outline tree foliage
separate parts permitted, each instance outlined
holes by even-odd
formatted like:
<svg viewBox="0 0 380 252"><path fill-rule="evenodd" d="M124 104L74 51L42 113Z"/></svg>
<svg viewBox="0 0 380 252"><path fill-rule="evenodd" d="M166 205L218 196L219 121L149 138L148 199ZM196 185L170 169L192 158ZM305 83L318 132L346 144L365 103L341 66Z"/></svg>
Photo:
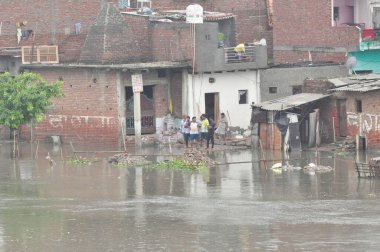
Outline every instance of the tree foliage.
<svg viewBox="0 0 380 252"><path fill-rule="evenodd" d="M48 84L39 74L33 73L23 73L13 76L9 73L0 74L0 124L8 127L12 129L17 129L33 120L33 121L37 122L42 120L46 111L51 103L51 98L56 97L63 97L62 86L62 81L58 81L53 84Z"/></svg>

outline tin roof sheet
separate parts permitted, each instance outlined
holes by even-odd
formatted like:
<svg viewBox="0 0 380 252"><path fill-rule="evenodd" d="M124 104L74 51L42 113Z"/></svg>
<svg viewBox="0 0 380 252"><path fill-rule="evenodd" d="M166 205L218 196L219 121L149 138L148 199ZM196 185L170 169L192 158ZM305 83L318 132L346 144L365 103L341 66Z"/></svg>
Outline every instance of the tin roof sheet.
<svg viewBox="0 0 380 252"><path fill-rule="evenodd" d="M253 107L257 107L263 109L261 110L274 111L282 111L287 110L293 108L322 99L327 97L331 95L329 95L310 93L302 93L294 95L278 99L276 99L253 105Z"/></svg>
<svg viewBox="0 0 380 252"><path fill-rule="evenodd" d="M346 77L348 78L331 79L328 81L335 85L336 88L335 88L330 91L337 92L347 91L350 92L367 92L371 91L378 90L380 89L380 74L371 74L367 75L359 76Z"/></svg>

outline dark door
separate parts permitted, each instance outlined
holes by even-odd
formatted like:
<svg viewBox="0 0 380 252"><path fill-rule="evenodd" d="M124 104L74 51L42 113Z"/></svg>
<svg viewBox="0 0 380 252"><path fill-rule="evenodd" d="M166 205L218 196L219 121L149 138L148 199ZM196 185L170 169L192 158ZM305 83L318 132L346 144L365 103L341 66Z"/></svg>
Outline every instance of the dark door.
<svg viewBox="0 0 380 252"><path fill-rule="evenodd" d="M156 121L155 114L154 105L153 92L154 86L144 86L144 93L141 93L140 101L141 107L141 134L148 134L155 133L156 129L155 122ZM130 135L134 135L134 104L132 87L126 87L126 134Z"/></svg>
<svg viewBox="0 0 380 252"><path fill-rule="evenodd" d="M340 100L337 100L337 108L339 123L339 134L341 137L345 137L347 133L347 117L346 104L346 100L342 99L338 99Z"/></svg>
<svg viewBox="0 0 380 252"><path fill-rule="evenodd" d="M297 121L297 123L290 123L289 125L290 147L291 151L299 151L301 150L301 146L300 129L300 125Z"/></svg>
<svg viewBox="0 0 380 252"><path fill-rule="evenodd" d="M211 116L217 123L219 112L219 93L205 93L205 113L207 116Z"/></svg>

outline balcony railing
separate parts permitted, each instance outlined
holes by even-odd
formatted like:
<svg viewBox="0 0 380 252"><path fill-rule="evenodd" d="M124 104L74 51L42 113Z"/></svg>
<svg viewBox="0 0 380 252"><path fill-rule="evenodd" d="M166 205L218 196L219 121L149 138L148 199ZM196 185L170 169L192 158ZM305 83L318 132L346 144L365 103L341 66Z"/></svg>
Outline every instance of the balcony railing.
<svg viewBox="0 0 380 252"><path fill-rule="evenodd" d="M244 46L244 51L239 52L239 50L235 50L235 47L225 48L225 62L229 64L232 63L238 63L251 62L255 62L255 46L254 46L250 44L246 46Z"/></svg>

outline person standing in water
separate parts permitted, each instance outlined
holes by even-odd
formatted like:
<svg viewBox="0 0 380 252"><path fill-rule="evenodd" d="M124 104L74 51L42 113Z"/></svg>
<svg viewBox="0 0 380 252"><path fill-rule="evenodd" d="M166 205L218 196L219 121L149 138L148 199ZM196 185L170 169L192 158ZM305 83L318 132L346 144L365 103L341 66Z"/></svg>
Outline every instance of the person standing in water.
<svg viewBox="0 0 380 252"><path fill-rule="evenodd" d="M212 117L209 117L208 135L207 138L207 149L209 148L209 144L211 140L211 147L213 150L214 146L214 136L215 126L216 126L215 122Z"/></svg>
<svg viewBox="0 0 380 252"><path fill-rule="evenodd" d="M228 123L227 118L226 118L224 113L221 113L221 115L219 119L218 126L215 132L215 133L218 137L218 140L221 137L223 141L225 140L226 132L228 129Z"/></svg>

